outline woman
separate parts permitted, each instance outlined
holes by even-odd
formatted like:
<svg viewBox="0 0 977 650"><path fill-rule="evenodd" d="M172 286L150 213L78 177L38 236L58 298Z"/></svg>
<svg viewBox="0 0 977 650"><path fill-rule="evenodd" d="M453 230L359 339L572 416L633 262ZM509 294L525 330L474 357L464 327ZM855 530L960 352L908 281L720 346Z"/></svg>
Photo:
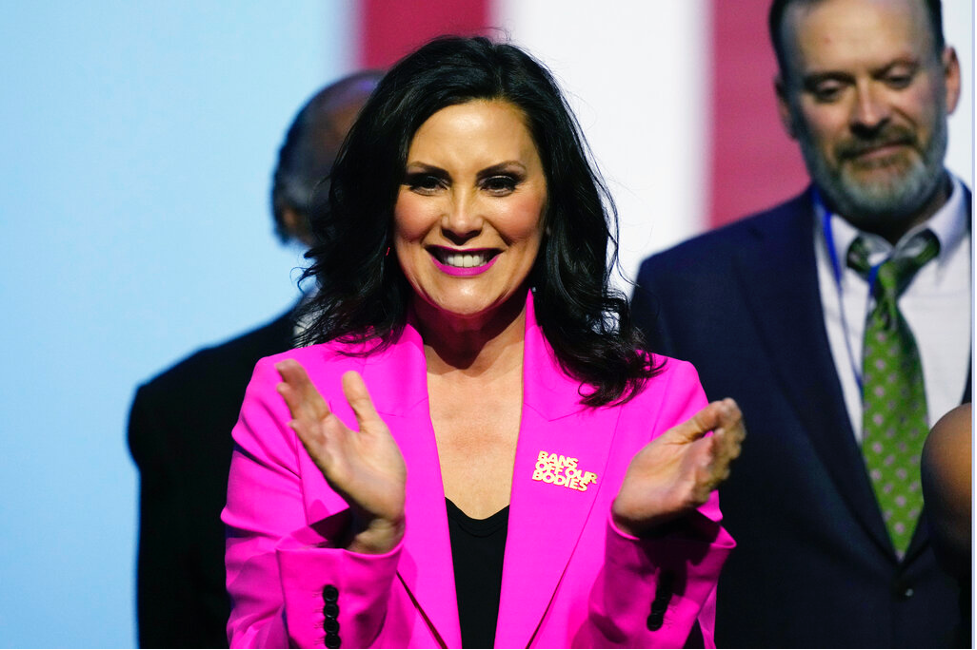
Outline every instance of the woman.
<svg viewBox="0 0 977 650"><path fill-rule="evenodd" d="M393 67L364 107L333 169L330 224L314 223L320 242L311 271L320 287L309 334L317 344L264 360L257 366L238 421L226 510L228 587L234 605L228 628L233 646L454 647L682 646L691 635L711 646L715 581L733 542L722 528L714 488L726 475L744 434L737 407L729 400L708 405L690 365L639 353L625 302L608 288L607 247L611 241L602 185L588 162L582 136L552 77L519 48L482 39L448 38L431 42Z"/></svg>

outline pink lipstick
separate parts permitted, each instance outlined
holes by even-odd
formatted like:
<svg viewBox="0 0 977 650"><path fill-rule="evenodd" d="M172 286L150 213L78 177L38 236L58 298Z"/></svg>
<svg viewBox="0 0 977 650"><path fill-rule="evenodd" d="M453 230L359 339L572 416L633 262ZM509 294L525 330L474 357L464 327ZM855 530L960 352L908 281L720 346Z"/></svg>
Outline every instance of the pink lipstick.
<svg viewBox="0 0 977 650"><path fill-rule="evenodd" d="M498 251L494 249L480 249L458 250L441 247L433 247L429 250L433 262L438 269L446 274L458 277L474 276L485 272L493 266L498 256Z"/></svg>

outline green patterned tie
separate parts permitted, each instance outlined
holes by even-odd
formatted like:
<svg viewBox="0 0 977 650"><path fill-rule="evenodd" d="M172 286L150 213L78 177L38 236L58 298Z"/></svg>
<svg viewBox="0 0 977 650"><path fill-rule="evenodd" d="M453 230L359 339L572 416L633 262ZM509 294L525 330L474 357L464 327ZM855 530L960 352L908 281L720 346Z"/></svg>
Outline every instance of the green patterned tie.
<svg viewBox="0 0 977 650"><path fill-rule="evenodd" d="M924 240L919 252L912 256L892 257L880 265L873 276L866 245L862 237L855 239L848 252L847 264L870 281L875 304L866 320L863 354L863 428L862 449L875 493L896 552L901 560L909 546L923 503L920 482L920 457L928 429L926 397L919 354L913 334L898 308L897 300L920 268L939 253L939 240L927 229L916 236Z"/></svg>

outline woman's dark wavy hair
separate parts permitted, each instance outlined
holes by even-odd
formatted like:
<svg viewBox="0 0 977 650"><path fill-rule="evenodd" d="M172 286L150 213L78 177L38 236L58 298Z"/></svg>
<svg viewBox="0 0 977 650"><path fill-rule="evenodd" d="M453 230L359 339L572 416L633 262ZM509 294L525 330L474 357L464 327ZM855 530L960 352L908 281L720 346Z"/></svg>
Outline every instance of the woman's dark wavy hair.
<svg viewBox="0 0 977 650"><path fill-rule="evenodd" d="M312 227L319 243L307 255L314 260L303 277L315 277L320 290L306 307L311 324L305 335L305 344L335 339L366 344L365 354L388 346L404 328L412 290L389 249L394 207L404 175L409 147L416 131L429 117L445 107L479 99L507 101L521 109L543 165L547 186L546 234L528 280L534 289L536 318L565 372L592 388L582 391L583 404L599 406L631 399L647 379L659 371L639 349L643 343L639 332L632 324L626 297L609 286L609 268L617 262L616 215L612 199L589 157L589 149L573 115L551 74L538 62L517 47L483 38L444 37L435 39L400 61L386 74L362 110L344 144L332 170L328 215L313 213Z"/></svg>

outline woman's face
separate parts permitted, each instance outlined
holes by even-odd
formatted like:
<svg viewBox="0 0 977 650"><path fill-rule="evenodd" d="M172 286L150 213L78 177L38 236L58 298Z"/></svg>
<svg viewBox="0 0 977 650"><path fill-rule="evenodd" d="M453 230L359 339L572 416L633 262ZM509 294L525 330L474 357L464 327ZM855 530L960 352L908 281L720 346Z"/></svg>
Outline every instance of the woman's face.
<svg viewBox="0 0 977 650"><path fill-rule="evenodd" d="M522 288L540 249L547 192L543 167L522 112L510 103L498 100L476 100L437 111L417 130L409 149L404 180L400 188L394 211L394 246L400 265L418 296L441 313L476 321L489 316Z"/></svg>

